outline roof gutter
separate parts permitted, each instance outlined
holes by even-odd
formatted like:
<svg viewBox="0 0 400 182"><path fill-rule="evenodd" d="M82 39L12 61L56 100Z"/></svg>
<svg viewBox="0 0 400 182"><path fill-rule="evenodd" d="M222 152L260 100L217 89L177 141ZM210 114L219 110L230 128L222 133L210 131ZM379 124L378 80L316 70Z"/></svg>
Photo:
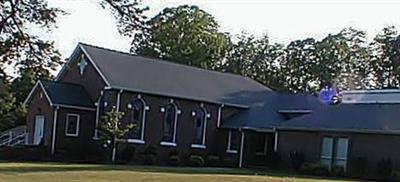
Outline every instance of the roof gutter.
<svg viewBox="0 0 400 182"><path fill-rule="evenodd" d="M400 130L388 130L384 131L380 130L362 129L346 129L328 128L317 128L299 127L278 127L277 130L284 131L301 131L320 132L341 132L356 133L373 134L377 134L396 135L400 135Z"/></svg>
<svg viewBox="0 0 400 182"><path fill-rule="evenodd" d="M180 99L191 100L195 100L197 101L210 103L214 104L227 106L239 108L243 109L247 109L250 107L246 105L245 105L229 103L226 103L214 101L198 98L194 98L184 97L177 95L169 94L165 94L158 92L149 91L138 89L134 89L125 87L115 86L106 86L105 89L108 90L122 90L132 92L136 92L144 94L148 94L160 96L165 96L172 97Z"/></svg>

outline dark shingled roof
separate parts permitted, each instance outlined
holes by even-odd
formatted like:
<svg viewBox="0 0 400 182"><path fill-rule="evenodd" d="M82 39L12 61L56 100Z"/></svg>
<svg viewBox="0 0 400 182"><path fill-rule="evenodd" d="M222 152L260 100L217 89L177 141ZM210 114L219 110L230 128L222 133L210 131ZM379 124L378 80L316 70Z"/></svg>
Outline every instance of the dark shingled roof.
<svg viewBox="0 0 400 182"><path fill-rule="evenodd" d="M333 106L326 107L309 115L307 115L284 122L278 128L283 129L310 130L345 131L364 132L396 132L400 133L400 123L397 118L400 118L400 104L342 104Z"/></svg>
<svg viewBox="0 0 400 182"><path fill-rule="evenodd" d="M308 110L313 110L318 108L322 108L326 105L323 104L314 96L306 94L285 94L281 93L261 92L255 93L247 93L248 98L238 95L239 98L243 98L249 103L249 108L229 118L222 123L222 128L245 128L257 130L262 131L269 131L278 126L287 119L284 114L279 112L281 110L291 111L291 113L296 113L297 110L301 114L307 114L302 112Z"/></svg>
<svg viewBox="0 0 400 182"><path fill-rule="evenodd" d="M247 92L258 92L263 91L268 92L272 92L270 89L251 79L238 75L207 70L161 60L148 58L98 47L80 43L81 46L89 57L98 67L101 72L112 88L124 89L134 91L143 92L180 98L184 98L208 102L241 105L247 106L242 99L230 97L236 93Z"/></svg>
<svg viewBox="0 0 400 182"><path fill-rule="evenodd" d="M61 83L52 81L40 80L46 92L50 98L49 98L54 105L60 105L77 106L81 107L94 108L94 105L90 98L83 87L79 85L75 84L67 83Z"/></svg>

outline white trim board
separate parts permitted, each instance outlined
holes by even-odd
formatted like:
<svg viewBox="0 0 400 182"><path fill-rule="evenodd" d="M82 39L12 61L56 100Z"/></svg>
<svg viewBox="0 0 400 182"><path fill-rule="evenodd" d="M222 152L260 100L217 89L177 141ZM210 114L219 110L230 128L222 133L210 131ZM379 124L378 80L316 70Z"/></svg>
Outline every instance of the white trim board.
<svg viewBox="0 0 400 182"><path fill-rule="evenodd" d="M26 106L28 102L31 98L32 97L34 92L39 85L41 89L48 101L50 106L53 107L57 107L68 108L82 110L94 111L96 110L95 108L91 108L87 107L77 106L62 104L54 104L48 94L46 90L41 81L42 80L39 80L32 89L27 97L24 102L23 105Z"/></svg>
<svg viewBox="0 0 400 182"><path fill-rule="evenodd" d="M112 85L110 83L101 70L95 63L83 46L85 44L81 43L78 43L78 44L71 55L69 61L63 65L62 69L60 71L56 77L55 80L58 81L63 77L67 70L66 68L70 66L75 60L79 59L79 56L76 56L79 50L87 57L89 61L96 71L100 76L107 86L108 86Z"/></svg>

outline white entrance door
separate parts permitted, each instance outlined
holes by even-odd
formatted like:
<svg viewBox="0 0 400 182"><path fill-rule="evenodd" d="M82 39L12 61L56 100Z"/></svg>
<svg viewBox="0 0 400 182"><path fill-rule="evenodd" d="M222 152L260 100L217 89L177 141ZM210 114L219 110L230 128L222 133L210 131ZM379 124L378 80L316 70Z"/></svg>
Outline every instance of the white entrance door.
<svg viewBox="0 0 400 182"><path fill-rule="evenodd" d="M35 145L39 145L43 137L44 129L44 117L43 115L39 115L35 117L35 126L34 135L34 139L33 141Z"/></svg>

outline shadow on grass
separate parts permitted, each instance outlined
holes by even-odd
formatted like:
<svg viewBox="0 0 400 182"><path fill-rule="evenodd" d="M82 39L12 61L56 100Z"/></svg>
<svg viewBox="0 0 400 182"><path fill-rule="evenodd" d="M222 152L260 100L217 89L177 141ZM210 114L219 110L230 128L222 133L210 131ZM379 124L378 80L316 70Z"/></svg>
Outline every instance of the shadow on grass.
<svg viewBox="0 0 400 182"><path fill-rule="evenodd" d="M227 168L220 168L198 167L178 167L156 166L130 165L92 164L81 164L59 163L24 163L4 162L0 162L0 173L21 173L44 172L50 172L85 171L95 171L99 172L104 171L121 171L140 172L163 173L190 174L210 174L233 175L254 175L285 178L313 179L316 180L335 180L335 179L324 177L309 176L293 173L279 171L275 171L263 169L249 169Z"/></svg>

